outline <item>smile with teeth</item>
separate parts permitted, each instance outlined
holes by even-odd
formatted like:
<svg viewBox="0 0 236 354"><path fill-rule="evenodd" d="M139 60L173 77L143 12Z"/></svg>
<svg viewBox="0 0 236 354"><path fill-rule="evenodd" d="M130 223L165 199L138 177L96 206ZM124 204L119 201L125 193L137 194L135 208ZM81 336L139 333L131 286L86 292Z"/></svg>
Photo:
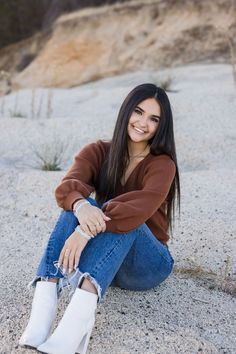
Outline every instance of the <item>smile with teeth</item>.
<svg viewBox="0 0 236 354"><path fill-rule="evenodd" d="M140 134L144 134L146 132L134 126L133 127L133 128L136 132Z"/></svg>

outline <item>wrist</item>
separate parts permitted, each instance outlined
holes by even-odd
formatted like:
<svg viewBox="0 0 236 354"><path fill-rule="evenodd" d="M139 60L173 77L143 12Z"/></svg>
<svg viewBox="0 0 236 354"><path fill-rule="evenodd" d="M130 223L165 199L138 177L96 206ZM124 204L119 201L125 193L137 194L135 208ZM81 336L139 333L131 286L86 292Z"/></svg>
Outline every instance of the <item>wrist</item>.
<svg viewBox="0 0 236 354"><path fill-rule="evenodd" d="M84 201L86 200L84 199L78 199L80 200L75 200L77 201L73 202L72 206L72 210L74 211L76 207L77 206Z"/></svg>
<svg viewBox="0 0 236 354"><path fill-rule="evenodd" d="M90 236L83 231L82 230L79 224L75 229L75 232L79 233L79 235L88 240L88 241L95 236Z"/></svg>
<svg viewBox="0 0 236 354"><path fill-rule="evenodd" d="M86 204L90 204L86 199L82 199L78 201L76 201L73 205L73 210L74 214L76 214L80 208L81 207Z"/></svg>

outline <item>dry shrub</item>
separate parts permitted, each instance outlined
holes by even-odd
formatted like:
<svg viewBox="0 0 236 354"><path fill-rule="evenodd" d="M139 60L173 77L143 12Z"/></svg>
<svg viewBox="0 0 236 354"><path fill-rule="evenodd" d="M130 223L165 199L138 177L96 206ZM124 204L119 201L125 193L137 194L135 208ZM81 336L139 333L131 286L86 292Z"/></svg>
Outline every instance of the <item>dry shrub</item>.
<svg viewBox="0 0 236 354"><path fill-rule="evenodd" d="M32 145L31 148L33 152L36 159L36 162L40 169L46 171L60 171L64 160L65 159L65 155L69 146L69 143L62 141L58 136L54 136L48 143L43 143L40 145Z"/></svg>
<svg viewBox="0 0 236 354"><path fill-rule="evenodd" d="M226 260L225 260L217 273L211 270L207 271L200 265L195 264L194 262L188 266L184 267L174 267L174 273L179 276L187 277L192 278L203 281L205 285L208 284L208 289L217 289L232 295L232 296L236 296L236 273L234 269L235 266L231 257L229 255Z"/></svg>

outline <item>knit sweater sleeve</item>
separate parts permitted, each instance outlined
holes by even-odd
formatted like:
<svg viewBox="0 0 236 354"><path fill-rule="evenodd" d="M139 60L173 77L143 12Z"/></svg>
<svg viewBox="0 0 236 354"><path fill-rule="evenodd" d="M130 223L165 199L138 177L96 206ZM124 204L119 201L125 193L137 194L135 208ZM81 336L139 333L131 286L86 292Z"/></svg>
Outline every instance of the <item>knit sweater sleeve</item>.
<svg viewBox="0 0 236 354"><path fill-rule="evenodd" d="M58 206L62 208L67 211L72 210L73 204L76 201L84 198L88 198L94 190L94 182L96 179L102 163L104 152L104 148L101 141L99 139L96 143L92 143L87 145L81 150L79 154L75 156L73 164L55 191L55 195Z"/></svg>
<svg viewBox="0 0 236 354"><path fill-rule="evenodd" d="M106 204L103 208L105 214L113 220L106 222L107 227L105 231L110 231L116 233L126 233L138 227L147 221L159 208L165 200L167 196L174 178L176 170L176 167L174 161L166 155L160 155L147 165L144 174L142 185L142 189L132 191L119 195Z"/></svg>

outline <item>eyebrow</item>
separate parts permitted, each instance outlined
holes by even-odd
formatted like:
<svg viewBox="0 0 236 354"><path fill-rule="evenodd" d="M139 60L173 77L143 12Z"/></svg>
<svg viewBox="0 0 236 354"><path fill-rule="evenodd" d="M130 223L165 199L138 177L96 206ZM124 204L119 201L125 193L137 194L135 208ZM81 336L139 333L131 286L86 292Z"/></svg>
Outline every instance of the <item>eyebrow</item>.
<svg viewBox="0 0 236 354"><path fill-rule="evenodd" d="M151 116L157 118L161 119L161 117L157 115L153 115ZM141 107L137 106L136 108L140 109L142 112L145 112Z"/></svg>

